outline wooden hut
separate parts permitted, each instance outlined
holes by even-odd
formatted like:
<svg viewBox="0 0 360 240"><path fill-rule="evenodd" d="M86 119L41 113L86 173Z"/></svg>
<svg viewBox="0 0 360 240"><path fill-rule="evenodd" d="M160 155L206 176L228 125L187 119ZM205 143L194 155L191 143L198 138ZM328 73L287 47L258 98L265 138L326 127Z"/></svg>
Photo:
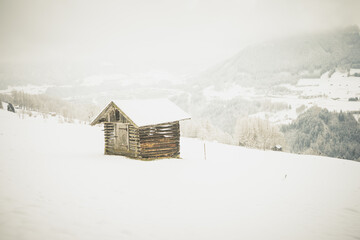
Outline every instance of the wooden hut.
<svg viewBox="0 0 360 240"><path fill-rule="evenodd" d="M104 123L105 149L105 154L112 155L120 155L142 159L150 159L168 157L180 157L180 130L179 121L183 120L190 119L190 116L169 100L165 99L152 99L150 100L129 100L113 101L108 104L105 108L91 123L91 125Z"/></svg>

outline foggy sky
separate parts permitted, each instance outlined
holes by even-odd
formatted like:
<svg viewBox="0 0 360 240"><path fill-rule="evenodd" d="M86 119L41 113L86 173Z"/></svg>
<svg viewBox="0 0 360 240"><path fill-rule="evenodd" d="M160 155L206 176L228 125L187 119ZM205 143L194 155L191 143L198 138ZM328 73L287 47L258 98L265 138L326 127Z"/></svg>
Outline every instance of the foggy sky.
<svg viewBox="0 0 360 240"><path fill-rule="evenodd" d="M144 70L155 69L178 73L185 73L205 68L237 53L245 46L275 38L355 24L360 25L360 1L356 0L247 0L139 0L100 0L0 0L0 61L95 61L121 65L133 70Z"/></svg>

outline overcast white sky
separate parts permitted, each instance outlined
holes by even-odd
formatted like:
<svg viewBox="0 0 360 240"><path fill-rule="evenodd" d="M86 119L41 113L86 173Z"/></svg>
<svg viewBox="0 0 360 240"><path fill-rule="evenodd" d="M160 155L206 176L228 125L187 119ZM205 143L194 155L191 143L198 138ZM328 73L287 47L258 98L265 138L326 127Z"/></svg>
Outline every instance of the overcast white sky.
<svg viewBox="0 0 360 240"><path fill-rule="evenodd" d="M152 69L163 70L175 73L185 73L209 66L235 54L247 45L283 36L326 29L360 23L360 1L356 0L202 0L97 0L0 0L0 57L2 61L75 60L89 60L116 63L133 69L146 70Z"/></svg>

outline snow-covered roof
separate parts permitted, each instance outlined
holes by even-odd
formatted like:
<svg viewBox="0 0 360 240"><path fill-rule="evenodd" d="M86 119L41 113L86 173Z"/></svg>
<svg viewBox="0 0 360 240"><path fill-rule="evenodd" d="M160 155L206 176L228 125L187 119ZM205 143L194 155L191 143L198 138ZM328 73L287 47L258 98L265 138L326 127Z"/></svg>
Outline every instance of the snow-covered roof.
<svg viewBox="0 0 360 240"><path fill-rule="evenodd" d="M167 99L147 99L145 100L117 100L113 101L118 108L123 112L139 127L177 121L183 120L192 118L191 116L185 112L176 105Z"/></svg>
<svg viewBox="0 0 360 240"><path fill-rule="evenodd" d="M171 122L183 120L192 118L191 116L176 105L172 102L167 99L147 99L145 100L114 100L113 103L134 123L139 127L158 124Z"/></svg>

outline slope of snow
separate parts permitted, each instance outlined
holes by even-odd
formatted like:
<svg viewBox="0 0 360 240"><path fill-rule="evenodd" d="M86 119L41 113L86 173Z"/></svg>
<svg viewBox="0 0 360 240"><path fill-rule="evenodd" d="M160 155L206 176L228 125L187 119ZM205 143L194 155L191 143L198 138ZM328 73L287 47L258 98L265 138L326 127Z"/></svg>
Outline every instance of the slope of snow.
<svg viewBox="0 0 360 240"><path fill-rule="evenodd" d="M265 119L267 119L273 123L278 124L288 124L297 118L298 114L295 110L303 105L307 108L314 106L316 106L337 112L344 111L356 112L360 111L360 101L349 101L350 98L360 97L360 77L348 77L346 73L336 72L329 78L327 73L323 74L320 78L312 79L300 79L296 85L284 84L278 86L286 88L299 96L289 95L273 95L267 98L270 102L278 102L285 103L291 106L291 109L281 111L276 113L266 112L259 112L251 116L259 117Z"/></svg>
<svg viewBox="0 0 360 240"><path fill-rule="evenodd" d="M167 239L300 239L360 239L360 163L337 159L257 150L206 142L206 161L204 157L204 144L199 140L182 138L181 143L181 158L148 162L128 159L122 156L103 156L103 134L101 128L75 124L60 124L55 121L31 118L21 119L15 114L0 110L0 239L8 240L49 239L55 240L80 239L133 239Z"/></svg>
<svg viewBox="0 0 360 240"><path fill-rule="evenodd" d="M330 98L335 98L347 100L351 97L360 96L360 77L352 77L332 76L331 78L317 79L300 79L297 84L297 88L302 91L301 96L305 97L308 96L320 96L324 95Z"/></svg>

